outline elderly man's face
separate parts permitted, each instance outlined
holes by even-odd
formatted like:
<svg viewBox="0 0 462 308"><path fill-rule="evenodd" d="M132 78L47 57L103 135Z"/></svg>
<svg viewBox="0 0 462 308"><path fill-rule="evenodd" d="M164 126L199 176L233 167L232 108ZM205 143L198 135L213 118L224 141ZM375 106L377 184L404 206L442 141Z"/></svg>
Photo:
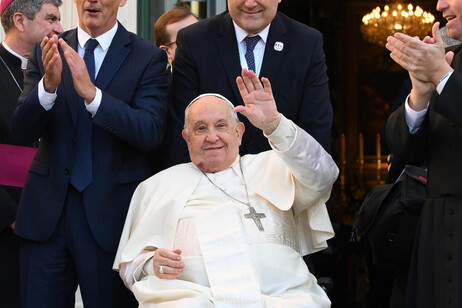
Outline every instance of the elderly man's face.
<svg viewBox="0 0 462 308"><path fill-rule="evenodd" d="M124 6L127 0L74 0L78 14L80 27L94 38L110 30L115 24L117 20L118 8Z"/></svg>
<svg viewBox="0 0 462 308"><path fill-rule="evenodd" d="M220 98L213 96L206 96L198 100L191 105L186 116L186 129L182 131L183 137L187 143L191 161L200 169L205 172L218 172L226 169L231 165L238 155L244 129L244 125L233 118L231 106L225 101Z"/></svg>
<svg viewBox="0 0 462 308"><path fill-rule="evenodd" d="M446 25L450 37L458 40L462 40L462 0L439 0L436 7L438 11L442 12L443 17L448 21Z"/></svg>
<svg viewBox="0 0 462 308"><path fill-rule="evenodd" d="M41 41L45 36L50 37L55 34L58 35L64 32L60 23L60 13L58 7L50 3L44 3L41 8L41 10L36 13L34 19L30 20L26 18L24 20L24 30L28 41L32 44Z"/></svg>
<svg viewBox="0 0 462 308"><path fill-rule="evenodd" d="M236 24L250 34L255 34L261 31L272 22L277 12L278 5L282 0L228 0L228 5L229 13Z"/></svg>

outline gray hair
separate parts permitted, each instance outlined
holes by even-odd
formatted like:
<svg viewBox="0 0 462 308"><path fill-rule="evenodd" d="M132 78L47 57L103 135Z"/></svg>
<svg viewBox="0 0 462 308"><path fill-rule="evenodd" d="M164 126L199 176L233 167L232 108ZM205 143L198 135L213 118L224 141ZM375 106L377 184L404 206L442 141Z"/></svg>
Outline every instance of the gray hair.
<svg viewBox="0 0 462 308"><path fill-rule="evenodd" d="M191 101L185 109L185 117L184 128L187 133L187 124L186 126L187 120L187 116L189 108L198 100L204 97L211 96L219 98L226 102L230 107L230 112L231 118L235 119L236 122L240 122L240 121L237 114L234 110L234 105L232 102L222 95L215 93L205 93L198 96Z"/></svg>
<svg viewBox="0 0 462 308"><path fill-rule="evenodd" d="M13 17L15 13L21 13L25 15L28 19L33 20L35 16L41 9L43 4L48 3L52 4L58 7L62 5L62 0L13 0L10 5L6 8L1 17L1 22L5 33L9 31L14 25Z"/></svg>

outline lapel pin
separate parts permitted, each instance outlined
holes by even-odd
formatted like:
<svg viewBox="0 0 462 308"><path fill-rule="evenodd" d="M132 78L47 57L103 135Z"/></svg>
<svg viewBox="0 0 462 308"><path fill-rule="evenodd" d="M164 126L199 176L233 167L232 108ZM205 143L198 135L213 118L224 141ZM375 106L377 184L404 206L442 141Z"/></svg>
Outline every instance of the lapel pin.
<svg viewBox="0 0 462 308"><path fill-rule="evenodd" d="M274 46L274 50L278 51L282 51L284 46L285 45L281 42L275 42Z"/></svg>

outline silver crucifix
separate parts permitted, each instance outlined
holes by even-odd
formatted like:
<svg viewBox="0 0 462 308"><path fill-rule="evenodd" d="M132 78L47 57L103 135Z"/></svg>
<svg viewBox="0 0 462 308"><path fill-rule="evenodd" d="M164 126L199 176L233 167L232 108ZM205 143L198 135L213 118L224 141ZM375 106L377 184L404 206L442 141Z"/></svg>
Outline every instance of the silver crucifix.
<svg viewBox="0 0 462 308"><path fill-rule="evenodd" d="M260 220L262 218L266 218L266 215L263 213L257 213L255 209L253 207L249 206L249 210L250 212L246 214L244 214L244 217L248 219L252 219L255 223L260 231L264 231L263 225L262 224Z"/></svg>

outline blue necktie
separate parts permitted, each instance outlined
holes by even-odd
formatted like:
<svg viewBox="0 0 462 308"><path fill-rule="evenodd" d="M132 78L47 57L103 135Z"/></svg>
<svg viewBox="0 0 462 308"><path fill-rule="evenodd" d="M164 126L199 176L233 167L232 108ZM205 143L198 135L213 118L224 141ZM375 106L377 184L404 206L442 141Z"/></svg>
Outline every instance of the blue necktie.
<svg viewBox="0 0 462 308"><path fill-rule="evenodd" d="M92 181L92 122L90 113L86 110L83 98L79 100L78 122L77 127L77 139L74 163L71 178L71 183L78 191L82 192ZM99 44L97 40L93 39L88 39L85 50L84 59L89 75L93 83L95 79L95 67L94 50Z"/></svg>
<svg viewBox="0 0 462 308"><path fill-rule="evenodd" d="M252 72L256 72L255 69L255 60L253 51L256 45L260 39L260 36L256 35L258 36L247 36L245 39L246 45L246 49L245 58L247 63L248 69L254 71Z"/></svg>

